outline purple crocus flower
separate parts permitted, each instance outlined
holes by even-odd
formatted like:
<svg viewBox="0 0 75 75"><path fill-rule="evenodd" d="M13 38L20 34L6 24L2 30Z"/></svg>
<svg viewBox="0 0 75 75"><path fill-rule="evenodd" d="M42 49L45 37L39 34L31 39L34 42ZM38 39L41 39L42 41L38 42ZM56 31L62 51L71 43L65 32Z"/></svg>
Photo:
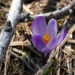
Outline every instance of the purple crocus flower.
<svg viewBox="0 0 75 75"><path fill-rule="evenodd" d="M57 35L57 23L55 19L51 19L48 23L47 27L46 24L46 22L44 17L40 16L38 17L33 21L32 26L32 34L33 32L32 41L33 45L35 46L38 51L46 57L48 54L49 53L62 42L66 35L68 31L66 27L63 28L58 36Z"/></svg>

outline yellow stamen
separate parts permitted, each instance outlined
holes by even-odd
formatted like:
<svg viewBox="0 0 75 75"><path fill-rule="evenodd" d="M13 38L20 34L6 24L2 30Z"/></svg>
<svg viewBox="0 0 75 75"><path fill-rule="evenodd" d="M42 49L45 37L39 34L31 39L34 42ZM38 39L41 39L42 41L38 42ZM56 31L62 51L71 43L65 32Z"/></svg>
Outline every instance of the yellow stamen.
<svg viewBox="0 0 75 75"><path fill-rule="evenodd" d="M43 38L43 39L46 45L49 41L50 39L50 37L47 32L44 37Z"/></svg>

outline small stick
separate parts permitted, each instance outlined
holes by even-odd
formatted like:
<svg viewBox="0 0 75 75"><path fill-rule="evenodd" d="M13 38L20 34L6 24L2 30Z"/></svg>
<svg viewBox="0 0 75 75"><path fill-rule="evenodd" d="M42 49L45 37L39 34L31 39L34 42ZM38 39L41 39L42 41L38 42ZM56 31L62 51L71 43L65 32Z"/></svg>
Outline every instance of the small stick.
<svg viewBox="0 0 75 75"><path fill-rule="evenodd" d="M27 41L12 41L10 44L11 47L16 46L31 46L31 45L30 41L26 40Z"/></svg>
<svg viewBox="0 0 75 75"><path fill-rule="evenodd" d="M72 2L72 3L62 8L62 9L51 12L39 14L35 14L31 15L33 14L28 15L28 13L26 17L26 14L22 13L20 21L22 19L23 21L27 21L25 19L27 18L29 20L33 20L37 17L40 16L44 16L46 18L50 18L54 17L59 16L65 13L70 13L71 14L72 13L72 9L75 5L75 1Z"/></svg>
<svg viewBox="0 0 75 75"><path fill-rule="evenodd" d="M9 63L10 57L9 50L7 50L6 55L5 66L4 71L4 75L7 75L8 65L8 61Z"/></svg>
<svg viewBox="0 0 75 75"><path fill-rule="evenodd" d="M25 5L23 5L23 9L27 12L31 14L35 14Z"/></svg>
<svg viewBox="0 0 75 75"><path fill-rule="evenodd" d="M66 42L71 43L75 44L75 40L71 39L67 39L69 40Z"/></svg>

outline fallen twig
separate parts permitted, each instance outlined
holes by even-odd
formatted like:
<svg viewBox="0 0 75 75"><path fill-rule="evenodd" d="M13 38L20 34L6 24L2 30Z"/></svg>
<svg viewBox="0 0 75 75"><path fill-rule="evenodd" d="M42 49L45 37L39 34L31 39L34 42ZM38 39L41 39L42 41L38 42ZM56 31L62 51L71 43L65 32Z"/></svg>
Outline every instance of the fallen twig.
<svg viewBox="0 0 75 75"><path fill-rule="evenodd" d="M5 63L4 74L5 75L7 75L8 69L8 63L10 59L9 49L6 53L6 58Z"/></svg>
<svg viewBox="0 0 75 75"><path fill-rule="evenodd" d="M10 46L13 46L11 47L16 46L31 46L31 41L30 43L27 39L26 41L12 41L10 44Z"/></svg>
<svg viewBox="0 0 75 75"><path fill-rule="evenodd" d="M30 10L29 9L26 5L25 5L23 5L23 9L27 12L31 14L35 14Z"/></svg>
<svg viewBox="0 0 75 75"><path fill-rule="evenodd" d="M75 44L75 40L71 39L67 39L69 40L66 42L71 43Z"/></svg>
<svg viewBox="0 0 75 75"><path fill-rule="evenodd" d="M65 13L72 13L72 9L75 5L75 1L72 2L72 3L62 8L62 9L51 12L39 14L32 14L34 15L30 14L26 14L22 13L21 15L21 19L19 20L23 21L27 21L27 19L30 20L32 20L39 16L44 16L46 18L51 18L57 16L59 16Z"/></svg>
<svg viewBox="0 0 75 75"><path fill-rule="evenodd" d="M5 26L2 30L0 34L0 66L2 62L2 61L7 49L13 34L15 30L15 28L17 24L19 21L22 7L22 0L13 0L9 13L7 19Z"/></svg>
<svg viewBox="0 0 75 75"><path fill-rule="evenodd" d="M16 48L12 48L12 51L18 53L16 54L21 54L22 56L26 56L27 58L27 56L26 52L23 52L23 51Z"/></svg>

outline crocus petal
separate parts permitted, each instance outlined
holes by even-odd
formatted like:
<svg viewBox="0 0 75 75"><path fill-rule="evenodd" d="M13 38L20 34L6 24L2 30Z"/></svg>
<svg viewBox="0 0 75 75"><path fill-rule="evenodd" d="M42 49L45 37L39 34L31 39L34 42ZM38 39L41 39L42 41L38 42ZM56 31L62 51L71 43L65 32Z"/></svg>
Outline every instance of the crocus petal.
<svg viewBox="0 0 75 75"><path fill-rule="evenodd" d="M49 34L51 38L55 37L57 34L57 23L55 19L51 19L48 23L47 30L48 35Z"/></svg>
<svg viewBox="0 0 75 75"><path fill-rule="evenodd" d="M32 42L33 44L39 52L44 53L46 49L46 46L41 36L39 35L34 35L32 38Z"/></svg>
<svg viewBox="0 0 75 75"><path fill-rule="evenodd" d="M58 37L57 36L58 40L57 45L59 45L63 40L66 36L68 31L68 30L65 26L61 31Z"/></svg>
<svg viewBox="0 0 75 75"><path fill-rule="evenodd" d="M46 32L46 22L44 17L40 16L38 17L33 21L32 26L32 31L33 35L36 35L41 34L39 35L44 36Z"/></svg>
<svg viewBox="0 0 75 75"><path fill-rule="evenodd" d="M46 46L50 52L51 50L52 52L52 48L53 50L57 45L57 37L53 37L55 38L52 38Z"/></svg>

